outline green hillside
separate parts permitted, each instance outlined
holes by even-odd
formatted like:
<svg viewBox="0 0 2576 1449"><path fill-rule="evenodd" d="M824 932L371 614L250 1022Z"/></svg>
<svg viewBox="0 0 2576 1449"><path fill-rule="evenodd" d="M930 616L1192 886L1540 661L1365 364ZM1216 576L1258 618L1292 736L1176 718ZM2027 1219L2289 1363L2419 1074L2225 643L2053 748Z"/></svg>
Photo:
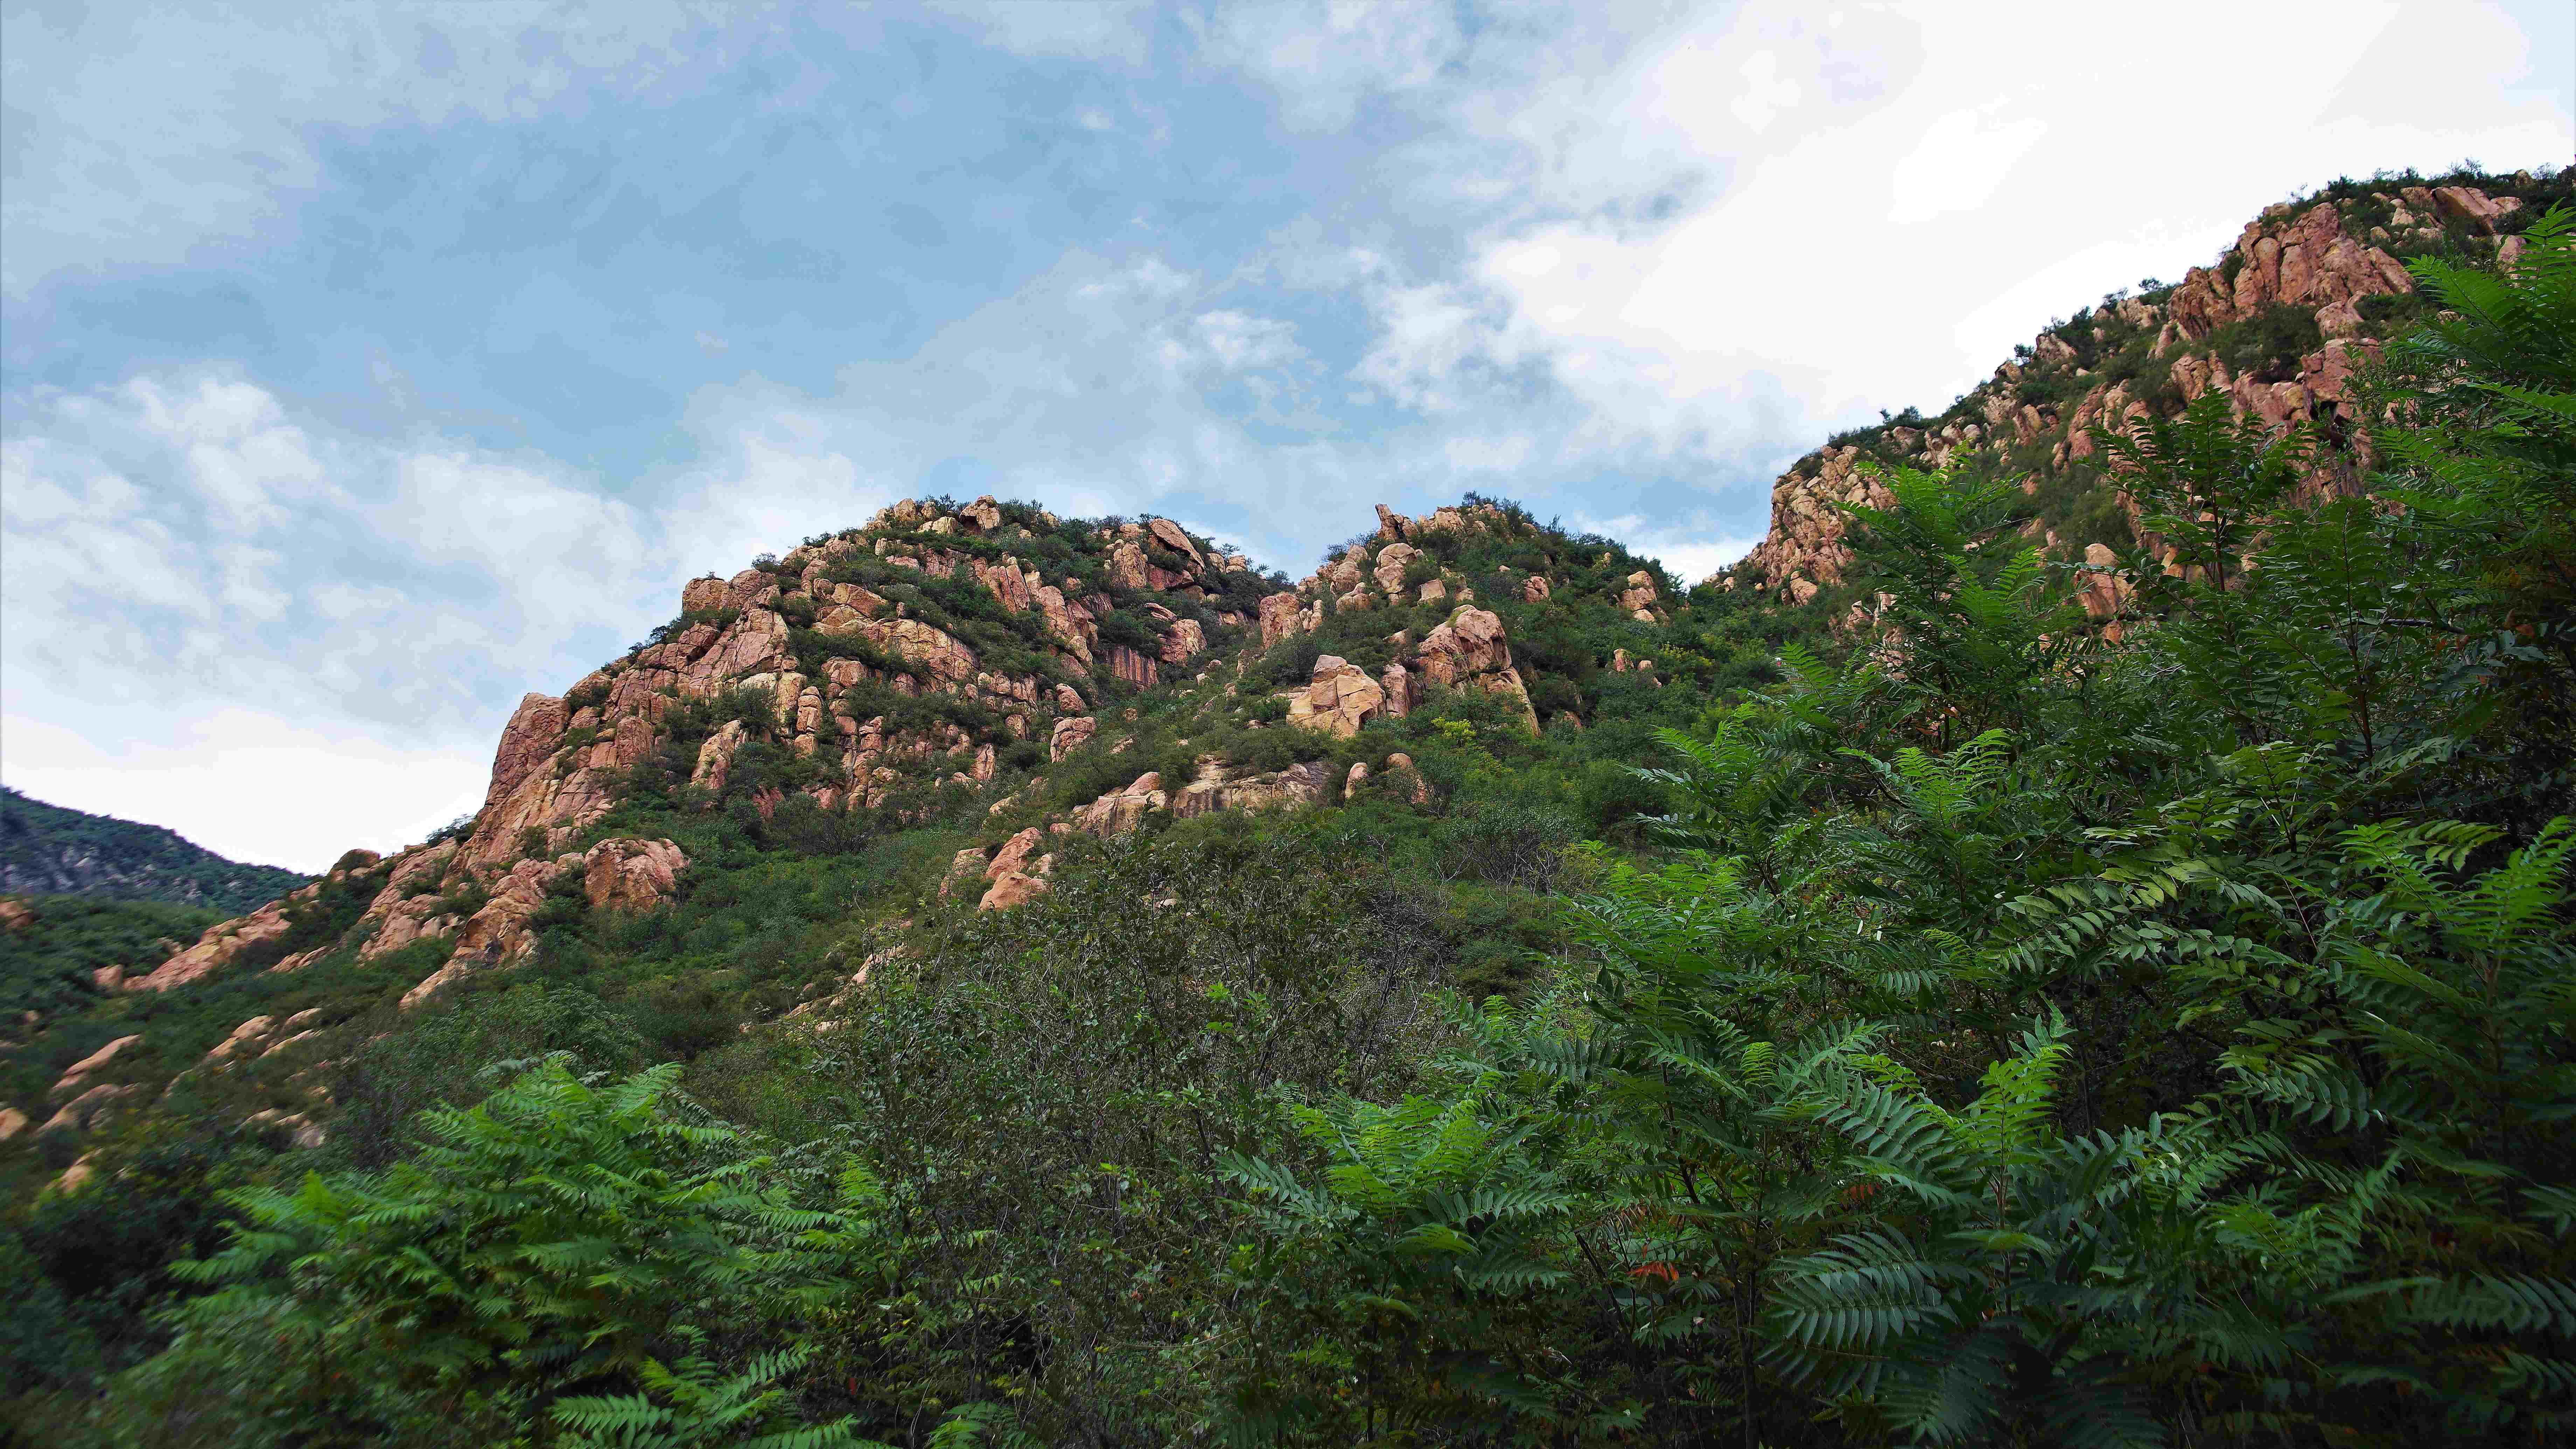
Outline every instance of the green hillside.
<svg viewBox="0 0 2576 1449"><path fill-rule="evenodd" d="M501 740L483 809L426 841L124 962L116 922L90 926L47 900L11 931L48 963L12 1003L0 1062L6 1423L46 1444L2537 1445L2576 1428L2576 242L2537 186L2495 181L2418 240L2400 305L2280 301L2282 237L2328 235L2345 276L2398 284L2361 250L2398 204L2340 193L2265 215L2259 308L2350 306L2368 354L2335 348L2335 392L2302 354L2105 409L2124 332L2024 371L2027 437L1991 397L1805 459L1776 489L1772 536L1748 563L1695 587L1611 540L1472 497L1372 526L1294 581L1165 518L1066 520L1028 502L913 499L728 577L692 581L671 620L558 695L530 694ZM2161 298L2168 377L2234 323Z"/></svg>
<svg viewBox="0 0 2576 1449"><path fill-rule="evenodd" d="M282 868L237 863L197 846L168 829L46 804L13 789L0 788L0 893L58 894L214 907L228 914L242 914L305 883L311 878Z"/></svg>

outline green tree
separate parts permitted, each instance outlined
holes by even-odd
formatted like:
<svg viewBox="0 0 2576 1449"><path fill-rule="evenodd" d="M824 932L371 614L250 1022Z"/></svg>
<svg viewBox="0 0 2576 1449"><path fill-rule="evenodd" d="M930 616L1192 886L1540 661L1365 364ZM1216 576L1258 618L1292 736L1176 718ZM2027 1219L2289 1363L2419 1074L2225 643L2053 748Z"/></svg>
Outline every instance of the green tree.
<svg viewBox="0 0 2576 1449"><path fill-rule="evenodd" d="M678 1069L662 1066L610 1084L585 1083L558 1057L539 1064L475 1109L426 1112L429 1146L379 1176L306 1179L298 1190L240 1189L225 1199L243 1216L229 1247L186 1271L220 1289L177 1310L178 1343L127 1386L143 1402L184 1394L213 1405L234 1443L472 1442L514 1438L643 1444L707 1442L713 1424L731 1435L793 1427L787 1404L767 1386L801 1362L801 1354L722 1354L719 1373L703 1346L807 1329L877 1281L883 1266L869 1217L878 1193L864 1172L845 1173L836 1206L799 1209L780 1186L757 1185L773 1166L729 1127L697 1119L673 1094ZM857 1443L843 1423L811 1427L778 1443Z"/></svg>

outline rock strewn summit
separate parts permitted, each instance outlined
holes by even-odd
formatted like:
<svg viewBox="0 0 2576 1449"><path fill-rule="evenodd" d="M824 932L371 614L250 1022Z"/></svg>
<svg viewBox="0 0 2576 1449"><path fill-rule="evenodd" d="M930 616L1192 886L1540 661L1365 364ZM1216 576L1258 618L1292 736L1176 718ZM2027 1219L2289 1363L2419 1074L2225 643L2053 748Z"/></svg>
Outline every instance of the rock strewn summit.
<svg viewBox="0 0 2576 1449"><path fill-rule="evenodd" d="M2416 315L2405 257L2447 247L2510 263L2522 245L2513 230L2568 189L2574 168L2554 179L2513 178L2529 200L2496 184L2344 186L2317 200L2268 207L2210 267L2192 267L2178 285L2117 297L2043 333L1936 419L1863 429L1799 460L1774 483L1767 535L1745 558L1706 580L1721 588L1750 587L1802 604L1839 580L1848 561L1841 504L1887 507L1893 497L1870 475L1873 464L1939 469L1984 452L2044 479L2068 479L2075 495L2101 492L2091 468L2095 428L2116 429L2141 416L2170 416L2213 389L2227 397L2232 410L2280 426L2307 422L2337 440L2364 437L2353 383L2388 335ZM2038 540L2071 558L2099 538L2107 520L2075 498L2042 525ZM2352 465L2328 460L2317 486L2352 487Z"/></svg>

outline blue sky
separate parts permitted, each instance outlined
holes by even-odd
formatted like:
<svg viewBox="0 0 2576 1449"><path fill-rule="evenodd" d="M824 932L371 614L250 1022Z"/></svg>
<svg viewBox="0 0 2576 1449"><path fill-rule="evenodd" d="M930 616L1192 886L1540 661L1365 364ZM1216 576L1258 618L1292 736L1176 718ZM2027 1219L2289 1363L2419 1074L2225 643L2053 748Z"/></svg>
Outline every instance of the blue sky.
<svg viewBox="0 0 2576 1449"><path fill-rule="evenodd" d="M1838 425L1955 396L2044 323L2111 288L2208 261L2260 206L2338 175L2473 159L2507 168L2568 163L2576 47L2567 5L2179 3L2156 11L2052 5L1005 4L990 5L234 7L13 3L0 27L0 778L50 800L165 822L226 853L312 867L350 845L395 846L478 800L499 723L524 690L557 691L671 613L679 584L922 492L1035 497L1064 513L1168 513L1296 574L1384 502L1417 511L1476 489L1627 538L1696 577L1760 536L1773 473Z"/></svg>

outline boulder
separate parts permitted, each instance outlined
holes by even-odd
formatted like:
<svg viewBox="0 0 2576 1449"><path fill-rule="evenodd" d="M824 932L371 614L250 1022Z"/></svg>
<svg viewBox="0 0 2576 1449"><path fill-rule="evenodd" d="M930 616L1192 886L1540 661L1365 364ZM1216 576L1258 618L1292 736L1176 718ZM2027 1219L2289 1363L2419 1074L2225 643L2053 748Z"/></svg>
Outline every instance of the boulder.
<svg viewBox="0 0 2576 1449"><path fill-rule="evenodd" d="M1384 698L1383 710L1387 717L1400 718L1409 714L1417 701L1413 687L1412 676L1401 664L1390 662L1380 676L1380 685Z"/></svg>
<svg viewBox="0 0 2576 1449"><path fill-rule="evenodd" d="M585 898L592 908L639 912L651 910L675 894L678 874L689 865L686 856L676 844L668 839L647 840L624 838L600 841L582 856Z"/></svg>
<svg viewBox="0 0 2576 1449"><path fill-rule="evenodd" d="M1372 575L1383 592L1390 598L1398 597L1402 589L1405 574L1413 560L1421 556L1420 551L1401 541L1384 544L1377 555Z"/></svg>
<svg viewBox="0 0 2576 1449"><path fill-rule="evenodd" d="M15 897L0 897L0 931L14 931L28 928L37 922L38 917L30 902L23 898Z"/></svg>
<svg viewBox="0 0 2576 1449"><path fill-rule="evenodd" d="M1133 539L1122 539L1111 548L1106 563L1107 575L1113 583L1129 589L1142 590L1149 587L1148 562L1141 546Z"/></svg>
<svg viewBox="0 0 2576 1449"><path fill-rule="evenodd" d="M1049 743L1049 757L1051 762L1058 761L1091 741L1097 733L1097 719L1088 715L1058 719L1054 724Z"/></svg>
<svg viewBox="0 0 2576 1449"><path fill-rule="evenodd" d="M1265 648L1308 627L1296 593L1283 592L1264 596L1258 603L1258 617L1262 644Z"/></svg>
<svg viewBox="0 0 2576 1449"><path fill-rule="evenodd" d="M724 607L733 610L746 610L762 605L775 603L780 598L780 586L775 576L758 568L749 568L738 573L728 580Z"/></svg>
<svg viewBox="0 0 2576 1449"><path fill-rule="evenodd" d="M99 1084L90 1087L64 1105L38 1129L40 1133L79 1132L102 1127L108 1110L119 1100L137 1094L141 1089L140 1084Z"/></svg>
<svg viewBox="0 0 2576 1449"><path fill-rule="evenodd" d="M1503 621L1493 612L1463 606L1425 638L1420 647L1417 660L1424 674L1442 685L1453 686L1470 676L1512 667Z"/></svg>
<svg viewBox="0 0 2576 1449"><path fill-rule="evenodd" d="M982 871L988 881L1027 868L1030 859L1040 853L1039 848L1047 838L1048 832L1041 827L1031 826L1015 834L998 849Z"/></svg>
<svg viewBox="0 0 2576 1449"><path fill-rule="evenodd" d="M2090 619L2100 621L2115 618L2126 604L2132 591L2130 583L2113 572L2117 566L2116 555L2108 546L2098 542L2086 546L2085 565L2079 576L2083 581L2077 597Z"/></svg>
<svg viewBox="0 0 2576 1449"><path fill-rule="evenodd" d="M1290 695L1288 721L1302 727L1321 730L1346 738L1355 736L1367 721L1380 712L1386 692L1361 669L1338 656L1326 655L1317 659L1307 689Z"/></svg>
<svg viewBox="0 0 2576 1449"><path fill-rule="evenodd" d="M643 717L629 716L618 721L609 741L600 747L606 751L605 767L619 769L633 769L650 759L654 751L656 736L654 726Z"/></svg>
<svg viewBox="0 0 2576 1449"><path fill-rule="evenodd" d="M48 1100L60 1100L79 1091L88 1077L109 1065L117 1056L143 1039L140 1034L130 1034L113 1040L69 1067L47 1093Z"/></svg>
<svg viewBox="0 0 2576 1449"><path fill-rule="evenodd" d="M1106 794L1073 812L1072 827L1107 840L1131 832L1140 826L1148 812L1166 807L1168 800L1158 772L1147 771L1123 790Z"/></svg>
<svg viewBox="0 0 2576 1449"><path fill-rule="evenodd" d="M1160 662L1175 665L1182 664L1206 648L1204 629L1196 620L1183 617L1172 620L1169 631L1164 635L1159 653Z"/></svg>
<svg viewBox="0 0 2576 1449"><path fill-rule="evenodd" d="M1180 526L1168 519L1155 518L1148 521L1148 528L1154 538L1172 551L1189 559L1197 571L1206 571L1206 562L1200 551Z"/></svg>
<svg viewBox="0 0 2576 1449"><path fill-rule="evenodd" d="M981 876L987 863L985 850L980 847L969 847L956 851L939 887L939 895L946 899L960 886Z"/></svg>
<svg viewBox="0 0 2576 1449"><path fill-rule="evenodd" d="M788 627L783 617L767 608L748 608L720 633L706 651L689 662L679 675L678 688L685 697L704 698L717 694L735 680L754 673L788 669L795 661L787 647Z"/></svg>
<svg viewBox="0 0 2576 1449"><path fill-rule="evenodd" d="M1047 883L1039 874L1013 870L995 878L978 902L978 911L1012 909L1036 898L1047 890Z"/></svg>

